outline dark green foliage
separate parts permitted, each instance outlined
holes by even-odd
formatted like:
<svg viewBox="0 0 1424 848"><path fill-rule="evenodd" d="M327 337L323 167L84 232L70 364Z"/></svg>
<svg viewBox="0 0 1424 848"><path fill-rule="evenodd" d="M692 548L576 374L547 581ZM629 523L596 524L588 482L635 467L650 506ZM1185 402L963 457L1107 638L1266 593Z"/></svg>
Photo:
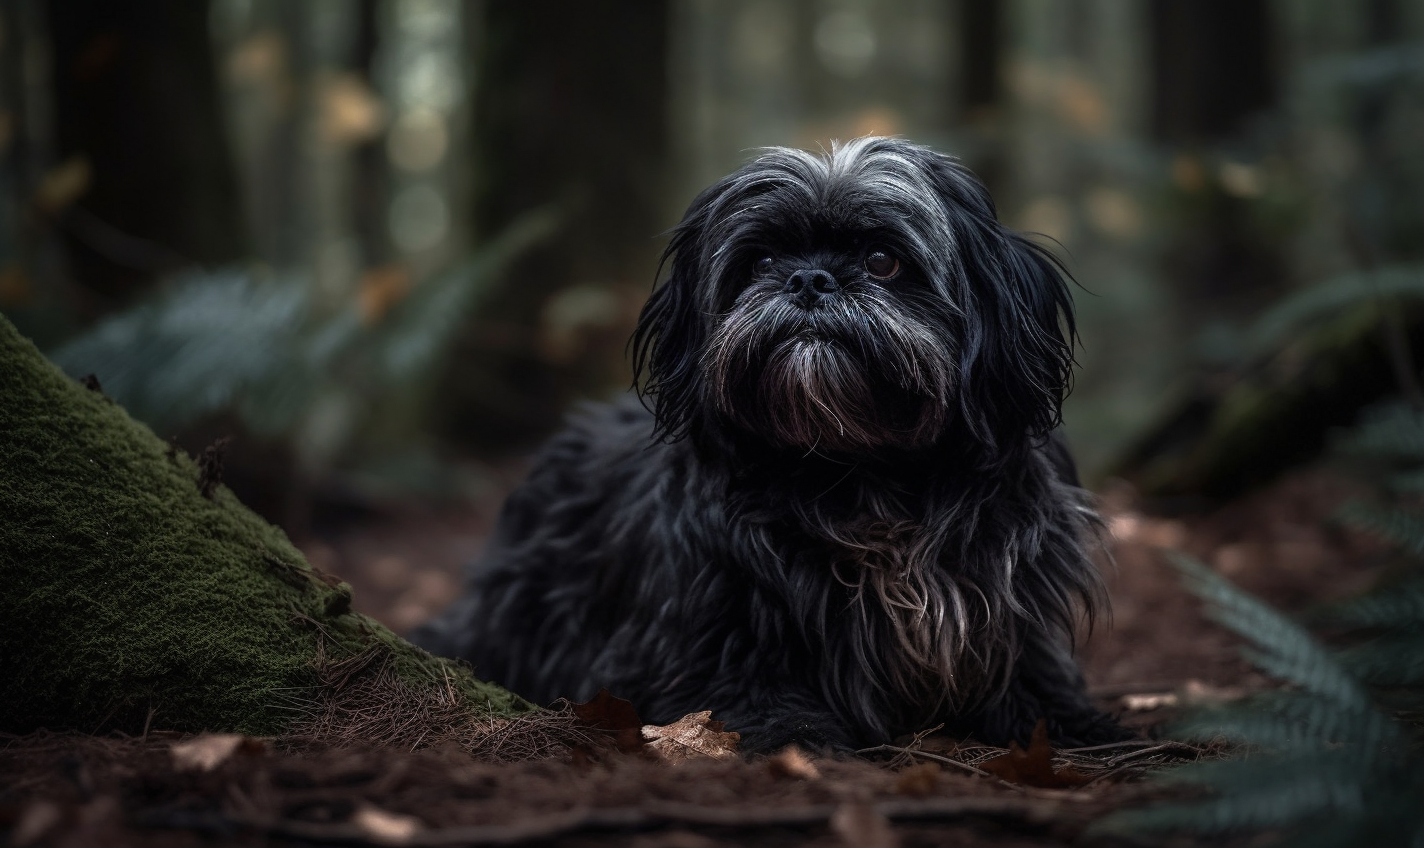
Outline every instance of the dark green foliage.
<svg viewBox="0 0 1424 848"><path fill-rule="evenodd" d="M1389 477L1396 477L1410 472L1411 466L1424 462L1424 411L1404 402L1381 404L1365 411L1357 425L1337 441L1337 448L1342 454L1380 458L1389 462Z"/></svg>
<svg viewBox="0 0 1424 848"><path fill-rule="evenodd" d="M0 587L0 730L21 732L40 727L139 732L151 718L153 728L278 733L296 717L290 703L311 690L319 641L330 658L375 651L386 655L403 678L421 686L448 680L468 703L504 713L527 707L504 690L476 681L466 668L429 656L371 620L350 611L350 587L313 570L283 534L251 512L221 485L202 495L197 463L167 445L103 394L67 378L0 316Z"/></svg>
<svg viewBox="0 0 1424 848"><path fill-rule="evenodd" d="M1382 310L1397 308L1400 301L1424 301L1424 267L1416 265L1399 265L1364 273L1345 274L1301 290L1281 300L1257 320L1248 332L1248 347L1254 355L1269 355L1322 328L1328 331L1335 326L1350 326L1351 321L1340 322L1342 314L1349 316L1363 313L1366 320L1374 322Z"/></svg>
<svg viewBox="0 0 1424 848"><path fill-rule="evenodd" d="M1341 519L1390 540L1415 556L1424 556L1424 518L1399 508L1377 506L1360 502L1353 502L1342 508L1340 515Z"/></svg>
<svg viewBox="0 0 1424 848"><path fill-rule="evenodd" d="M1182 556L1173 558L1194 591L1206 600L1213 618L1249 641L1248 657L1287 686L1219 707L1198 710L1169 729L1175 737L1202 741L1226 740L1240 745L1239 758L1193 763L1162 772L1159 781L1208 793L1198 800L1163 804L1117 814L1102 824L1103 831L1132 834L1171 830L1208 834L1281 829L1285 845L1403 844L1424 835L1424 810L1417 801L1424 786L1424 768L1417 731L1388 712L1367 685L1380 679L1399 680L1401 663L1413 662L1411 655L1398 653L1400 632L1369 640L1341 654L1325 648L1304 627L1272 609L1193 560ZM1424 616L1397 620L1411 638L1417 637Z"/></svg>
<svg viewBox="0 0 1424 848"><path fill-rule="evenodd" d="M1376 592L1335 604L1314 614L1313 618L1323 624L1355 628L1386 629L1406 632L1424 620L1424 579L1415 574L1412 578L1391 586L1385 591Z"/></svg>
<svg viewBox="0 0 1424 848"><path fill-rule="evenodd" d="M1424 701L1424 520L1406 498L1389 506L1355 501L1342 510L1339 519L1385 538L1407 555L1402 573L1366 595L1318 609L1308 621L1331 628L1344 649L1327 648L1301 624L1277 612L1192 559L1178 555L1172 559L1215 620L1246 639L1245 655L1286 686L1226 705L1192 712L1169 731L1193 740L1223 739L1241 745L1239 758L1190 764L1163 772L1158 779L1206 793L1197 800L1164 804L1117 814L1103 823L1103 831L1139 836L1166 829L1201 834L1270 831L1291 846L1420 845L1424 831L1424 736L1414 718ZM1401 403L1376 409L1339 442L1342 453L1382 461L1388 470L1384 492L1401 493L1397 480L1417 478L1424 455L1424 414Z"/></svg>
<svg viewBox="0 0 1424 848"><path fill-rule="evenodd" d="M1232 496L1273 477L1283 470L1320 455L1330 445L1330 432L1353 424L1363 410L1401 391L1400 373L1412 370L1407 353L1424 350L1424 272L1412 265L1337 278L1287 299L1248 330L1242 356L1222 388L1199 393L1145 436L1124 458L1114 473L1133 481L1147 494ZM1424 431L1416 431L1416 440L1424 444ZM1419 480L1399 485L1424 486ZM1401 423L1391 418L1383 427Z"/></svg>
<svg viewBox="0 0 1424 848"><path fill-rule="evenodd" d="M323 305L311 280L291 275L265 276L243 269L189 273L149 300L106 320L52 353L54 361L74 377L96 374L105 391L139 419L165 434L209 413L232 408L254 433L290 440L305 460L320 465L340 454L373 414L411 404L414 394L432 382L427 379L463 321L512 258L549 233L554 223L551 213L529 214L457 267L416 284L408 295L373 293L370 297L350 297L335 306Z"/></svg>

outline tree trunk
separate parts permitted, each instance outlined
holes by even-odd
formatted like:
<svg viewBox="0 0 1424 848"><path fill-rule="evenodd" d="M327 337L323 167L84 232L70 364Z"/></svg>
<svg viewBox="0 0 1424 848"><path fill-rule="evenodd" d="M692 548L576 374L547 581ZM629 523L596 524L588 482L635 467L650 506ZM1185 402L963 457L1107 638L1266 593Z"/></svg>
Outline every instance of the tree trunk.
<svg viewBox="0 0 1424 848"><path fill-rule="evenodd" d="M236 183L224 130L208 34L208 3L203 0L51 0L46 4L52 46L56 160L85 163L90 180L86 191L62 216L73 277L105 298L123 300L148 286L157 277L189 264L235 261L245 250Z"/></svg>
<svg viewBox="0 0 1424 848"><path fill-rule="evenodd" d="M663 218L662 194L667 128L667 11L663 2L619 7L565 0L523 0L487 4L474 116L475 223L480 238L491 238L524 213L555 204L562 211L560 236L515 264L507 283L469 331L445 378L446 430L468 442L525 447L557 425L571 397L601 392L628 379L623 350L637 306L647 296L657 264L658 234L674 223ZM574 289L582 290L609 316L575 347L552 346L543 330L550 298ZM592 317L591 306L575 319Z"/></svg>

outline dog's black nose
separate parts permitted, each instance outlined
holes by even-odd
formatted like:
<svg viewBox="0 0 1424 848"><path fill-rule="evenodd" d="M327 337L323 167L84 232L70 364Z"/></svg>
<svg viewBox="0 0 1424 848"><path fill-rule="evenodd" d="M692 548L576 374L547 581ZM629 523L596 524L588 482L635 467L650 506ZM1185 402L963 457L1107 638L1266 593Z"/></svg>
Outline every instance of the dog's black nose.
<svg viewBox="0 0 1424 848"><path fill-rule="evenodd" d="M839 285L834 276L824 270L816 269L800 269L791 274L784 287L785 292L793 296L804 306L810 306L822 297L832 294L839 290Z"/></svg>

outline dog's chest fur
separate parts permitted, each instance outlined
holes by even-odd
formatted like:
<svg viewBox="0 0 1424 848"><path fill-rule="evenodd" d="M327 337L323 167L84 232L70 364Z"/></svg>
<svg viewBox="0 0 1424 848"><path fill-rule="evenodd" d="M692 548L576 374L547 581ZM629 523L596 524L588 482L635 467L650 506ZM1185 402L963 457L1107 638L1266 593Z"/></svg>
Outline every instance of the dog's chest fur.
<svg viewBox="0 0 1424 848"><path fill-rule="evenodd" d="M740 529L756 537L764 558L746 565L763 578L758 588L788 607L789 619L802 624L799 634L825 697L845 711L866 719L897 714L906 727L925 722L943 711L965 709L1003 685L1016 645L1017 622L1011 605L991 600L982 584L987 573L1005 579L1018 552L1011 537L988 542L984 536L1005 534L996 502L964 491L962 498L974 501L975 521L944 524L930 518L940 512L925 501L941 501L952 495L953 484L921 480L907 492L884 476L849 470L818 498L785 491L787 483L759 492L742 492L747 508L730 516L733 537ZM980 561L984 550L1000 551L997 562ZM784 503L806 504L788 517ZM749 481L730 481L733 488L757 485Z"/></svg>

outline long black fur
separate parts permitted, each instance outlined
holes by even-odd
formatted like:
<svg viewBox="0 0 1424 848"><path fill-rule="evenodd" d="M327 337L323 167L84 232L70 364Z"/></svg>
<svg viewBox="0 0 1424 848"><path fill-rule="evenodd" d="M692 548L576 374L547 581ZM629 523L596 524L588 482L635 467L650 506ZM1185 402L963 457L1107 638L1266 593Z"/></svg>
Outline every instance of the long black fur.
<svg viewBox="0 0 1424 848"><path fill-rule="evenodd" d="M1071 651L1075 627L1103 606L1102 586L1087 551L1097 521L1055 430L1072 370L1072 302L1061 270L1046 251L1000 224L984 186L954 160L901 140L866 137L820 155L773 148L695 198L664 256L671 273L645 306L632 343L647 409L632 400L590 409L544 449L527 481L511 496L486 553L472 568L468 593L413 638L433 652L468 659L479 673L535 700L585 699L601 687L632 700L647 720L662 723L708 708L756 750L798 743L850 749L936 724L987 742L1025 741L1040 717L1057 744L1091 744L1121 737L1118 726L1091 706ZM874 250L898 259L900 273L881 280L867 272L866 255ZM796 273L817 273L824 294L799 295Z"/></svg>

